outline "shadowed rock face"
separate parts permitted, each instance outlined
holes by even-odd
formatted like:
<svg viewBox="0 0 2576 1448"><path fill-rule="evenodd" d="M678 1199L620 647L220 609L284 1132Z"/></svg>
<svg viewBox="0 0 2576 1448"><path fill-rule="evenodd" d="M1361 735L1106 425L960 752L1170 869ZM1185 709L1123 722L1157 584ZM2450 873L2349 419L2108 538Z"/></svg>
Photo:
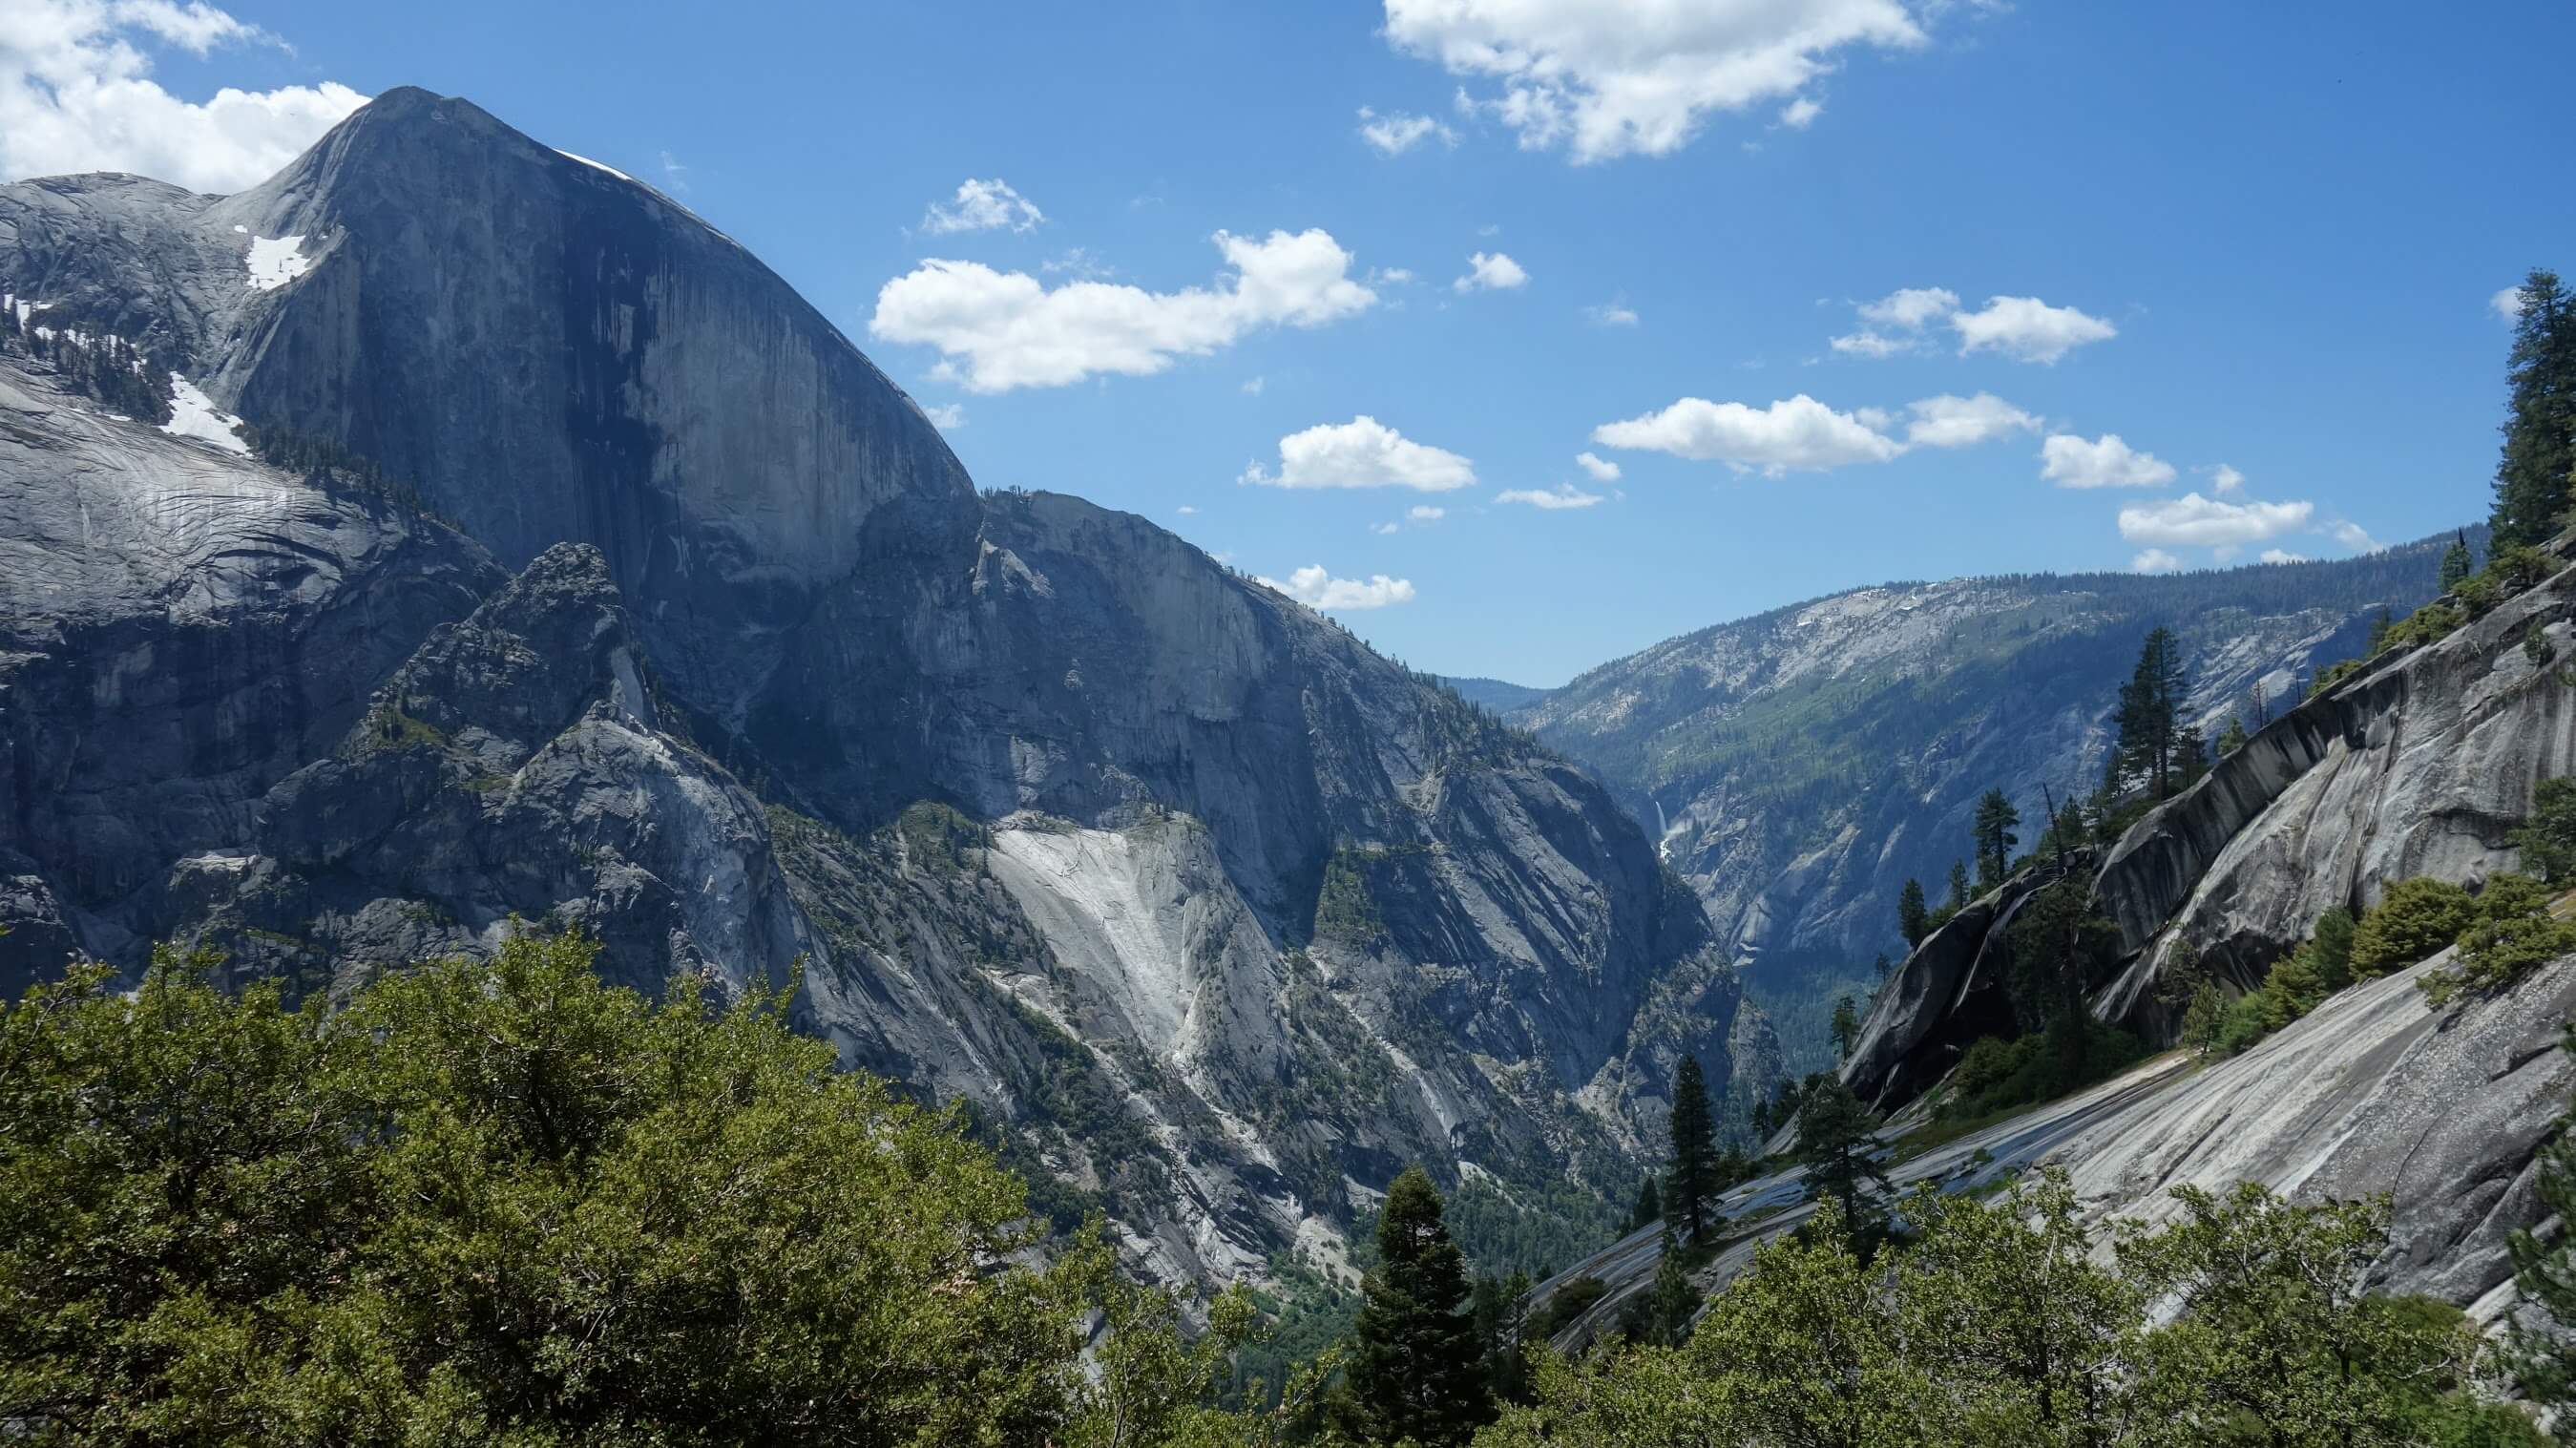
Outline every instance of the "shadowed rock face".
<svg viewBox="0 0 2576 1448"><path fill-rule="evenodd" d="M1733 1048L1768 1049L1700 908L1590 778L1145 521L1047 493L979 496L920 411L773 274L664 196L522 137L465 102L402 89L378 98L268 184L222 199L119 176L0 185L0 288L54 327L130 337L228 413L368 459L418 496L401 508L97 412L24 357L0 361L0 740L10 752L0 824L1 971L49 971L74 950L133 965L153 938L209 940L245 970L339 990L364 963L492 946L514 917L597 932L613 976L651 990L679 970L722 992L766 987L805 963L798 1011L845 1055L933 1098L973 1100L1013 1158L1105 1203L1137 1258L1162 1277L1251 1269L1293 1243L1335 1259L1341 1222L1407 1160L1520 1185L1625 1180L1661 1130L1671 1066L1693 1052L1724 1091Z"/></svg>
<svg viewBox="0 0 2576 1448"><path fill-rule="evenodd" d="M2005 935L2024 904L2065 874L2053 864L2029 868L1991 893L1971 902L1918 945L1878 996L1839 1073L1875 1109L1893 1110L1914 1100L1948 1074L1969 1046L1982 1036L2012 1037L2018 1029L2008 986L2010 951ZM2090 854L2070 855L2070 870L2079 873L2091 869Z"/></svg>
<svg viewBox="0 0 2576 1448"><path fill-rule="evenodd" d="M2515 862L2505 837L2528 814L2538 782L2576 770L2576 688L2567 671L2576 603L2576 572L2562 572L2443 640L2374 665L2265 729L2200 782L2133 828L2106 858L2096 895L2139 958L2097 1003L2097 1013L2165 1033L2172 1025L2154 995L2164 964L2182 941L2236 986L2247 989L2330 908L2367 908L2391 882L2419 875L2471 884ZM2555 656L2535 666L2523 642L2537 624Z"/></svg>

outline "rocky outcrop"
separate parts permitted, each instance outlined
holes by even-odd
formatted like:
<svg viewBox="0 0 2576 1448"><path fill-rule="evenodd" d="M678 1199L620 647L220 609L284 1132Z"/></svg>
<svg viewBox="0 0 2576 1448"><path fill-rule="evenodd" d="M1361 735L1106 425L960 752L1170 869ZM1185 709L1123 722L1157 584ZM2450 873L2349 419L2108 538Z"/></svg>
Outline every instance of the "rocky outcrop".
<svg viewBox="0 0 2576 1448"><path fill-rule="evenodd" d="M1322 619L1141 520L1053 494L978 494L917 408L776 277L668 197L519 135L463 101L391 90L264 186L224 199L108 176L0 186L0 289L58 331L118 334L191 381L191 438L104 414L60 393L40 359L0 360L0 549L29 568L0 581L0 733L12 755L0 831L1 968L53 969L71 948L132 966L154 938L195 938L316 991L384 961L491 946L516 918L598 934L606 971L649 990L681 971L722 992L780 983L801 960L803 1023L928 1099L965 1102L1061 1219L1104 1206L1137 1262L1165 1278L1254 1270L1291 1247L1333 1258L1350 1217L1408 1160L1508 1196L1628 1179L1659 1129L1671 1064L1689 1051L1727 1088L1739 986L1699 906L1592 778ZM252 462L232 413L297 471Z"/></svg>
<svg viewBox="0 0 2576 1448"><path fill-rule="evenodd" d="M1987 788L2006 788L2027 822L2043 818L2047 787L2061 800L2088 792L2102 776L2111 707L2149 626L2165 622L2181 632L2193 682L2185 713L2194 726L2213 734L2233 711L2255 724L2249 693L2283 701L2301 674L2358 652L2379 609L2403 613L2433 592L2438 548L2427 543L2353 559L2164 578L2036 576L1891 585L1848 592L1677 638L1591 671L1515 715L1551 745L1594 767L1708 905L1727 950L1755 962L1755 988L1829 1010L1828 981L1867 983L1871 958L1895 948L1896 898L1909 876L1935 886L1965 849L1976 801Z"/></svg>
<svg viewBox="0 0 2576 1448"><path fill-rule="evenodd" d="M2506 836L2528 813L2538 781L2576 770L2576 681L2566 663L2576 651L2576 571L2564 571L2437 642L2377 661L2264 729L2199 782L2131 829L2106 858L2096 896L2138 959L2097 1002L2098 1014L2164 1033L2172 1011L2156 1001L2156 986L2175 949L2186 942L2203 964L2240 988L2253 988L2279 954L2309 934L2317 917L2333 907L2365 908L2393 881L2418 875L2471 883L2514 862ZM2542 641L2541 660L2525 646L2536 627Z"/></svg>
<svg viewBox="0 0 2576 1448"><path fill-rule="evenodd" d="M1891 1111L1913 1101L1947 1075L1971 1043L1983 1036L2013 1037L2019 1029L2009 991L2010 948L2007 933L2016 915L2031 898L2070 873L2082 874L2093 866L2090 855L2076 853L2063 868L2053 862L2032 866L1990 893L1970 902L1911 951L1876 998L1840 1069L1841 1078L1877 1109Z"/></svg>
<svg viewBox="0 0 2576 1448"><path fill-rule="evenodd" d="M2512 1305L2508 1236L2546 1215L2535 1188L2536 1157L2562 1125L2576 1069L2561 1045L2563 1023L2576 1013L2576 956L2557 961L2502 990L2437 1012L2424 1001L2418 979L2451 963L2448 955L2343 992L2240 1056L2204 1065L2165 1055L2113 1080L1906 1157L1889 1171L1898 1190L1979 1191L2045 1163L2067 1167L2107 1261L2111 1224L2126 1219L2158 1224L2179 1216L2174 1186L2220 1190L2249 1179L2303 1203L2390 1195L2393 1238L2366 1275L2370 1290L2437 1296L2492 1322ZM1792 1168L1733 1188L1718 1206L1733 1221L1696 1279L1717 1290L1746 1269L1758 1244L1795 1229L1812 1213L1801 1169ZM1609 1292L1553 1339L1559 1350L1574 1350L1611 1327L1624 1305L1651 1289L1660 1260L1655 1229L1638 1232L1535 1289L1534 1306L1579 1277L1601 1277ZM1890 1138L1922 1124L1917 1116L1890 1125Z"/></svg>

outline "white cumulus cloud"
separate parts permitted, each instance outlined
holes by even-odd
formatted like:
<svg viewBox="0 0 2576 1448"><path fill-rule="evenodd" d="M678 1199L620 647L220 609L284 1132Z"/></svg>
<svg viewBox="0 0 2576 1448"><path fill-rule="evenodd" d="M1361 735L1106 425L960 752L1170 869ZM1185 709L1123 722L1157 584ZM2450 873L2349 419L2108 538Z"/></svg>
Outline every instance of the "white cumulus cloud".
<svg viewBox="0 0 2576 1448"><path fill-rule="evenodd" d="M928 344L941 350L944 370L978 393L1070 384L1095 374L1149 375L1163 371L1178 356L1208 354L1265 325L1314 327L1355 315L1377 302L1376 294L1349 275L1355 258L1322 229L1275 231L1259 239L1218 232L1212 239L1231 271L1214 286L1160 294L1130 285L1079 279L1051 289L1025 272L1003 273L975 262L933 259L882 286L870 324L871 335L890 342Z"/></svg>
<svg viewBox="0 0 2576 1448"><path fill-rule="evenodd" d="M1904 445L1867 425L1859 416L1835 410L1803 393L1760 409L1736 402L1719 403L1688 396L1657 412L1596 427L1592 440L1611 447L1664 452L1689 459L1722 461L1736 467L1770 472L1826 469L1853 463L1886 461L1904 452Z"/></svg>
<svg viewBox="0 0 2576 1448"><path fill-rule="evenodd" d="M965 426L965 410L962 404L952 403L923 407L924 415L942 432L954 431Z"/></svg>
<svg viewBox="0 0 2576 1448"><path fill-rule="evenodd" d="M1280 464L1275 473L1254 462L1237 481L1244 483L1294 489L1400 487L1429 492L1448 491L1473 485L1475 478L1470 458L1411 440L1369 416L1360 414L1347 424L1320 424L1282 438L1278 445Z"/></svg>
<svg viewBox="0 0 2576 1448"><path fill-rule="evenodd" d="M1414 585L1408 580L1377 574L1365 581L1332 577L1326 567L1319 564L1296 568L1285 582L1262 577L1257 582L1319 611L1364 610L1411 602L1417 594Z"/></svg>
<svg viewBox="0 0 2576 1448"><path fill-rule="evenodd" d="M1487 253L1478 251L1469 258L1469 271L1455 280L1452 285L1457 292L1464 293L1477 290L1504 290L1521 288L1529 279L1527 271L1506 253Z"/></svg>
<svg viewBox="0 0 2576 1448"><path fill-rule="evenodd" d="M1784 100L1797 111L1796 95L1853 48L1911 49L1927 42L1926 29L1901 0L1663 0L1641 5L1606 5L1594 0L1386 0L1384 34L1393 45L1488 88L1481 96L1460 89L1462 108L1500 119L1528 150L1563 149L1577 162L1594 162L1630 154L1665 155L1688 143L1708 116Z"/></svg>
<svg viewBox="0 0 2576 1448"><path fill-rule="evenodd" d="M1575 461L1593 481L1601 483L1616 482L1621 476L1621 467L1615 462L1603 459L1588 450L1576 455Z"/></svg>
<svg viewBox="0 0 2576 1448"><path fill-rule="evenodd" d="M1945 288L1904 288L1876 301L1859 304L1855 310L1865 325L1860 331L1831 338L1830 345L1837 353L1879 359L1916 350L1922 345L1925 325L1953 314L1960 303L1957 294Z"/></svg>
<svg viewBox="0 0 2576 1448"><path fill-rule="evenodd" d="M2519 286L2502 289L2496 292L2489 298L2488 309L2500 319L2510 322L2519 320L2524 308L2524 301Z"/></svg>
<svg viewBox="0 0 2576 1448"><path fill-rule="evenodd" d="M2328 525L2325 531L2339 543L2358 552L2380 552L2384 546L2358 525L2346 520L2339 520Z"/></svg>
<svg viewBox="0 0 2576 1448"><path fill-rule="evenodd" d="M2080 489L2115 487L2156 487L2171 483L2177 475L2174 467L2151 454L2133 449L2117 434L2105 434L2093 442L2076 435L2056 434L2044 440L2042 477L2062 487Z"/></svg>
<svg viewBox="0 0 2576 1448"><path fill-rule="evenodd" d="M1821 103L1811 98L1801 96L1780 110L1778 121L1780 125L1793 129L1806 130L1823 110Z"/></svg>
<svg viewBox="0 0 2576 1448"><path fill-rule="evenodd" d="M2126 541L2148 545L2221 547L2259 542L2305 527L2313 513L2313 505L2304 501L2275 503L2255 501L2235 503L2188 493L2181 497L2125 506L2118 515L2119 532Z"/></svg>
<svg viewBox="0 0 2576 1448"><path fill-rule="evenodd" d="M1381 114L1363 105L1358 111L1360 137L1384 156L1400 155L1426 140L1436 139L1453 146L1457 139L1456 132L1445 123L1431 117L1401 112Z"/></svg>
<svg viewBox="0 0 2576 1448"><path fill-rule="evenodd" d="M2309 560L2303 555L2278 548L2270 548L2262 551L2258 556L2261 563L2268 564L2278 564L2299 563Z"/></svg>
<svg viewBox="0 0 2576 1448"><path fill-rule="evenodd" d="M1570 484L1562 484L1552 490L1530 489L1513 489L1500 491L1496 496L1497 503L1527 505L1549 510L1581 509L1592 507L1606 500L1603 496L1587 492Z"/></svg>
<svg viewBox="0 0 2576 1448"><path fill-rule="evenodd" d="M2041 425L2041 419L1987 392L1969 398L1947 394L1914 402L1909 407L1912 417L1907 433L1908 447L1956 448L1977 445L2018 432L2036 431Z"/></svg>
<svg viewBox="0 0 2576 1448"><path fill-rule="evenodd" d="M2181 558L2163 549L2149 548L2136 553L2131 562L2131 571L2139 573L2178 572L2185 565Z"/></svg>
<svg viewBox="0 0 2576 1448"><path fill-rule="evenodd" d="M2234 467L2221 463L2212 470L2213 491L2221 495L2229 495L2241 491L2245 481L2244 475Z"/></svg>
<svg viewBox="0 0 2576 1448"><path fill-rule="evenodd" d="M1996 296L1979 312L1956 311L1947 320L1961 338L1960 355L1992 349L2022 361L2053 364L2074 348L2117 336L2114 325L2070 307L2051 306L2037 298Z"/></svg>
<svg viewBox="0 0 2576 1448"><path fill-rule="evenodd" d="M1407 519L1416 522L1428 522L1440 520L1446 516L1445 508L1429 505L1415 505L1408 510Z"/></svg>
<svg viewBox="0 0 2576 1448"><path fill-rule="evenodd" d="M920 226L932 235L1002 228L1023 233L1045 222L1044 213L998 176L991 180L970 178L961 183L952 201L930 205Z"/></svg>
<svg viewBox="0 0 2576 1448"><path fill-rule="evenodd" d="M368 99L337 81L252 92L224 86L203 102L184 101L152 79L151 48L178 49L203 58L221 46L282 44L274 36L208 4L153 0L7 0L0 4L0 179L97 170L133 171L201 191L233 192L266 179Z"/></svg>
<svg viewBox="0 0 2576 1448"><path fill-rule="evenodd" d="M1879 300L1859 305L1856 310L1864 321L1878 325L1918 331L1929 323L1947 317L1958 309L1961 300L1956 293L1946 288L1903 288Z"/></svg>
<svg viewBox="0 0 2576 1448"><path fill-rule="evenodd" d="M1584 316L1595 325L1632 327L1639 324L1639 314L1625 304L1613 302L1589 306L1584 309Z"/></svg>

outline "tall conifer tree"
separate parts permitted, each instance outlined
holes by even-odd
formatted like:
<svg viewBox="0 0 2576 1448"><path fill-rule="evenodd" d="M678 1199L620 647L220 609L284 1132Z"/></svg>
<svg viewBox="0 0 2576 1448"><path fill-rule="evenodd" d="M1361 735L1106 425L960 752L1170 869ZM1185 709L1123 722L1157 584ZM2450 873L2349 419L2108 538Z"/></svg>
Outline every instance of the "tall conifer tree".
<svg viewBox="0 0 2576 1448"><path fill-rule="evenodd" d="M2576 470L2576 304L2554 273L2535 269L2518 291L2519 309L2509 363L2510 401L2495 486L2491 550L2539 543L2551 536L2568 504L2572 470Z"/></svg>
<svg viewBox="0 0 2576 1448"><path fill-rule="evenodd" d="M1376 1236L1381 1262L1365 1281L1364 1299L1354 1327L1349 1373L1350 1401L1357 1426L1373 1441L1393 1443L1409 1438L1429 1447L1461 1444L1491 1415L1492 1403L1471 1308L1472 1287L1462 1255L1445 1227L1442 1198L1426 1173L1416 1165L1402 1172L1389 1187Z"/></svg>
<svg viewBox="0 0 2576 1448"><path fill-rule="evenodd" d="M1670 1126L1672 1157L1671 1175L1664 1202L1666 1218L1685 1225L1690 1240L1699 1241L1706 1225L1706 1203L1717 1194L1714 1121L1702 1067L1695 1056L1685 1056L1676 1072Z"/></svg>

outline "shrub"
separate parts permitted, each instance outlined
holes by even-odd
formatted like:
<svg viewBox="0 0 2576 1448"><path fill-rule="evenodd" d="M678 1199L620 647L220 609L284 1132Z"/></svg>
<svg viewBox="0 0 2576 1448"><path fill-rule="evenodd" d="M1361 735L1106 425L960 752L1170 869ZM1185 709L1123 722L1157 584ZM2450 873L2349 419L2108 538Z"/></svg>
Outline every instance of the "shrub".
<svg viewBox="0 0 2576 1448"><path fill-rule="evenodd" d="M2381 902L2356 924L2349 962L2354 977L2366 979L2417 963L2451 946L2474 918L2474 905L2467 891L2458 885L2422 877L2392 883Z"/></svg>
<svg viewBox="0 0 2576 1448"><path fill-rule="evenodd" d="M2519 851L2523 866L2541 879L2557 886L2576 882L2576 775L2543 781L2538 786L2531 815L2524 825L2507 836L2508 843Z"/></svg>
<svg viewBox="0 0 2576 1448"><path fill-rule="evenodd" d="M1609 1292L1608 1283L1599 1277L1587 1275L1573 1279L1560 1288L1540 1307L1530 1315L1523 1329L1524 1340L1544 1342L1602 1299Z"/></svg>
<svg viewBox="0 0 2576 1448"><path fill-rule="evenodd" d="M2355 917L2348 909L2339 906L2325 912L2316 923L2311 940L2303 949L2327 992L2339 990L2353 982L2351 961L2356 925Z"/></svg>
<svg viewBox="0 0 2576 1448"><path fill-rule="evenodd" d="M2461 996L2499 988L2576 949L2576 924L2547 915L2548 889L2524 876L2505 874L2495 877L2479 898L2478 921L2460 938L2458 955L2448 967L2428 972L2418 983L2430 1003L2442 1008Z"/></svg>

